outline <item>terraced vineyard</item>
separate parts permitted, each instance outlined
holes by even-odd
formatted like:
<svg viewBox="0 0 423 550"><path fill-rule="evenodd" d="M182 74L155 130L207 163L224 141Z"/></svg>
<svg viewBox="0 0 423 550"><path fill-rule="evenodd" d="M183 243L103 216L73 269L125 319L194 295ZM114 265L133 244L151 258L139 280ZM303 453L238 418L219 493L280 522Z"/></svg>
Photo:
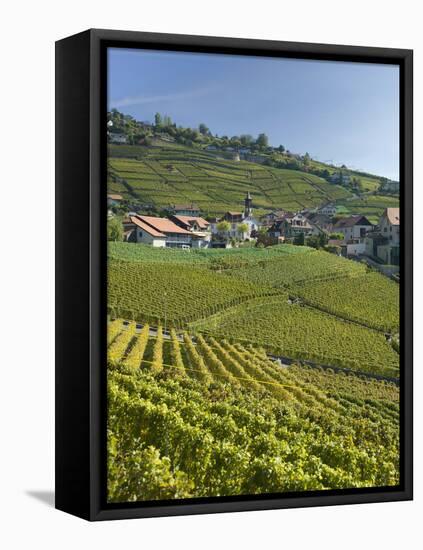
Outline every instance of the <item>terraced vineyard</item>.
<svg viewBox="0 0 423 550"><path fill-rule="evenodd" d="M323 310L336 315L382 331L396 333L399 329L399 285L378 273L367 273L360 276L347 279L343 278L321 282L309 281L305 284L297 285L293 291L297 295L301 296L306 302Z"/></svg>
<svg viewBox="0 0 423 550"><path fill-rule="evenodd" d="M204 215L220 215L227 211L240 209L247 191L251 191L256 216L270 209L282 208L295 211L308 207L314 207L330 200L345 200L353 196L351 192L340 186L331 184L319 177L295 170L279 169L244 161L238 162L221 159L200 149L180 146L143 147L139 146L113 146L109 147L108 180L108 190L112 193L121 193L124 197L162 208L175 203L197 203Z"/></svg>
<svg viewBox="0 0 423 550"><path fill-rule="evenodd" d="M361 197L357 197L341 202L344 207L344 214L347 215L360 214L364 215L373 223L378 223L379 219L382 214L384 209L388 207L399 207L399 197L384 195L362 195Z"/></svg>
<svg viewBox="0 0 423 550"><path fill-rule="evenodd" d="M136 262L109 260L108 273L108 307L113 316L123 316L130 319L157 323L167 321L170 325L180 326L196 319L202 318L257 296L275 294L275 289L258 287L247 282L217 274L209 270L182 264L152 263L137 264Z"/></svg>
<svg viewBox="0 0 423 550"><path fill-rule="evenodd" d="M399 377L399 357L386 333L394 338L398 331L399 317L399 300L398 285L379 274L368 271L365 265L306 247L282 245L265 249L249 248L244 249L191 251L159 249L145 246L113 242L110 248L108 286L108 308L112 317L122 317L152 324L164 324L168 327L187 328L242 342L254 342L271 352L295 359L309 360L321 364L377 373L391 377Z"/></svg>
<svg viewBox="0 0 423 550"><path fill-rule="evenodd" d="M246 263L241 267L234 265L232 270L229 262L227 274L232 276L236 279L242 279L251 283L279 288L284 288L293 284L307 281L330 280L363 274L367 271L365 265L322 251L309 249L309 253L298 256L293 255L289 257L268 259L270 261L255 261Z"/></svg>
<svg viewBox="0 0 423 550"><path fill-rule="evenodd" d="M148 338L149 326L137 331L134 324L124 327L121 320L114 320L109 326L108 409L108 500L112 502L233 495L396 485L399 481L399 394L396 385L352 376L295 366L283 368L269 360L262 349L197 335L194 341L188 333L177 335L173 330L169 339L165 338L160 327L155 330L157 338Z"/></svg>
<svg viewBox="0 0 423 550"><path fill-rule="evenodd" d="M221 338L227 337L242 342L250 342L264 347L271 353L288 357L313 361L319 364L336 366L394 377L399 377L399 356L382 333L343 320L318 310L290 302L286 293L268 298L261 298L230 308L207 319L191 323L190 327L194 330L208 333Z"/></svg>

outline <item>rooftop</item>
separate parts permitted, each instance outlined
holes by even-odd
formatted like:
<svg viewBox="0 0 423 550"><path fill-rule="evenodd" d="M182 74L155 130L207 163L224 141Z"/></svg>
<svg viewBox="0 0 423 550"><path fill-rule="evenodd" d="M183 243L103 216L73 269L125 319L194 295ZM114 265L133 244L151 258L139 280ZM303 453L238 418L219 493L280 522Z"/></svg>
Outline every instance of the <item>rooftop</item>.
<svg viewBox="0 0 423 550"><path fill-rule="evenodd" d="M343 228L352 227L356 225L362 225L373 226L370 222L365 216L361 215L353 215L355 216L345 217L347 218L342 218L334 225L334 229L338 229Z"/></svg>
<svg viewBox="0 0 423 550"><path fill-rule="evenodd" d="M206 229L208 228L210 224L208 221L201 217L188 216L182 215L176 215L172 217L178 220L184 224L185 225L190 225L194 223L196 223L200 229Z"/></svg>
<svg viewBox="0 0 423 550"><path fill-rule="evenodd" d="M150 216L137 215L137 218L154 229L160 233L175 233L187 235L191 235L191 232L184 229L177 225L169 219Z"/></svg>
<svg viewBox="0 0 423 550"><path fill-rule="evenodd" d="M392 225L400 225L400 209L398 208L386 208L384 214Z"/></svg>
<svg viewBox="0 0 423 550"><path fill-rule="evenodd" d="M158 231L154 228L150 226L145 223L137 216L131 216L130 219L132 223L133 223L154 237L161 237L165 238L167 236L162 233Z"/></svg>

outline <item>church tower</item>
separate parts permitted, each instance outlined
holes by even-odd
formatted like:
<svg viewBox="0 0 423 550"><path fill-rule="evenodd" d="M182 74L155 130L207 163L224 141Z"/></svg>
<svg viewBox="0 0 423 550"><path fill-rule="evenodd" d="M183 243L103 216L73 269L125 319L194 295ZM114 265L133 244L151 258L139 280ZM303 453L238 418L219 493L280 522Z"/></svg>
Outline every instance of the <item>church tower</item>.
<svg viewBox="0 0 423 550"><path fill-rule="evenodd" d="M244 218L247 218L251 216L252 214L252 199L250 193L251 192L248 192L244 202L245 205L244 210Z"/></svg>

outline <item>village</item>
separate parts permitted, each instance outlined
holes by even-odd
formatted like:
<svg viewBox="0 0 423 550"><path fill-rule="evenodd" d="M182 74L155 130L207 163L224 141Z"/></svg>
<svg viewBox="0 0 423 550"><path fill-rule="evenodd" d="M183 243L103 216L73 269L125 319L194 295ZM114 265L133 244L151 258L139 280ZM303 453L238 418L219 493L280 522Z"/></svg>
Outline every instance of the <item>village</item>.
<svg viewBox="0 0 423 550"><path fill-rule="evenodd" d="M365 215L358 214L347 216L339 216L336 203L325 203L314 209L306 209L296 212L285 211L281 209L272 211L258 218L254 214L252 197L249 191L244 200L243 209L239 211L229 211L220 217L203 217L199 207L194 204L172 204L166 210L167 215L163 217L145 215L130 211L126 213L122 220L124 241L150 245L154 247L190 249L219 248L227 248L247 246L269 246L284 243L298 245L306 245L324 249L338 255L353 259L361 259L386 274L392 275L399 272L400 250L400 221L399 208L386 207L377 224L371 223ZM109 219L114 217L114 208L123 202L123 197L118 194L108 194Z"/></svg>

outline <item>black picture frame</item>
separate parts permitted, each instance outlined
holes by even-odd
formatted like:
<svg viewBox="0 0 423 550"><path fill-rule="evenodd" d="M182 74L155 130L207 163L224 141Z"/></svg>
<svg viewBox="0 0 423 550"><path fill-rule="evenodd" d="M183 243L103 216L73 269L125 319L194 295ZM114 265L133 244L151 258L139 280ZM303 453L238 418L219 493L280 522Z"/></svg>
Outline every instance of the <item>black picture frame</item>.
<svg viewBox="0 0 423 550"><path fill-rule="evenodd" d="M412 500L413 419L412 320L413 212L412 208L413 124L413 54L411 50L301 43L91 29L56 42L56 434L56 508L88 520L99 520L333 505ZM105 445L106 375L106 276L106 207L105 162L106 138L104 129L106 118L106 48L110 46L162 50L223 53L247 55L396 64L400 66L400 110L401 252L400 319L401 353L400 416L401 442L401 483L399 487L343 490L305 493L164 501L115 505L107 504L105 499L106 449Z"/></svg>

